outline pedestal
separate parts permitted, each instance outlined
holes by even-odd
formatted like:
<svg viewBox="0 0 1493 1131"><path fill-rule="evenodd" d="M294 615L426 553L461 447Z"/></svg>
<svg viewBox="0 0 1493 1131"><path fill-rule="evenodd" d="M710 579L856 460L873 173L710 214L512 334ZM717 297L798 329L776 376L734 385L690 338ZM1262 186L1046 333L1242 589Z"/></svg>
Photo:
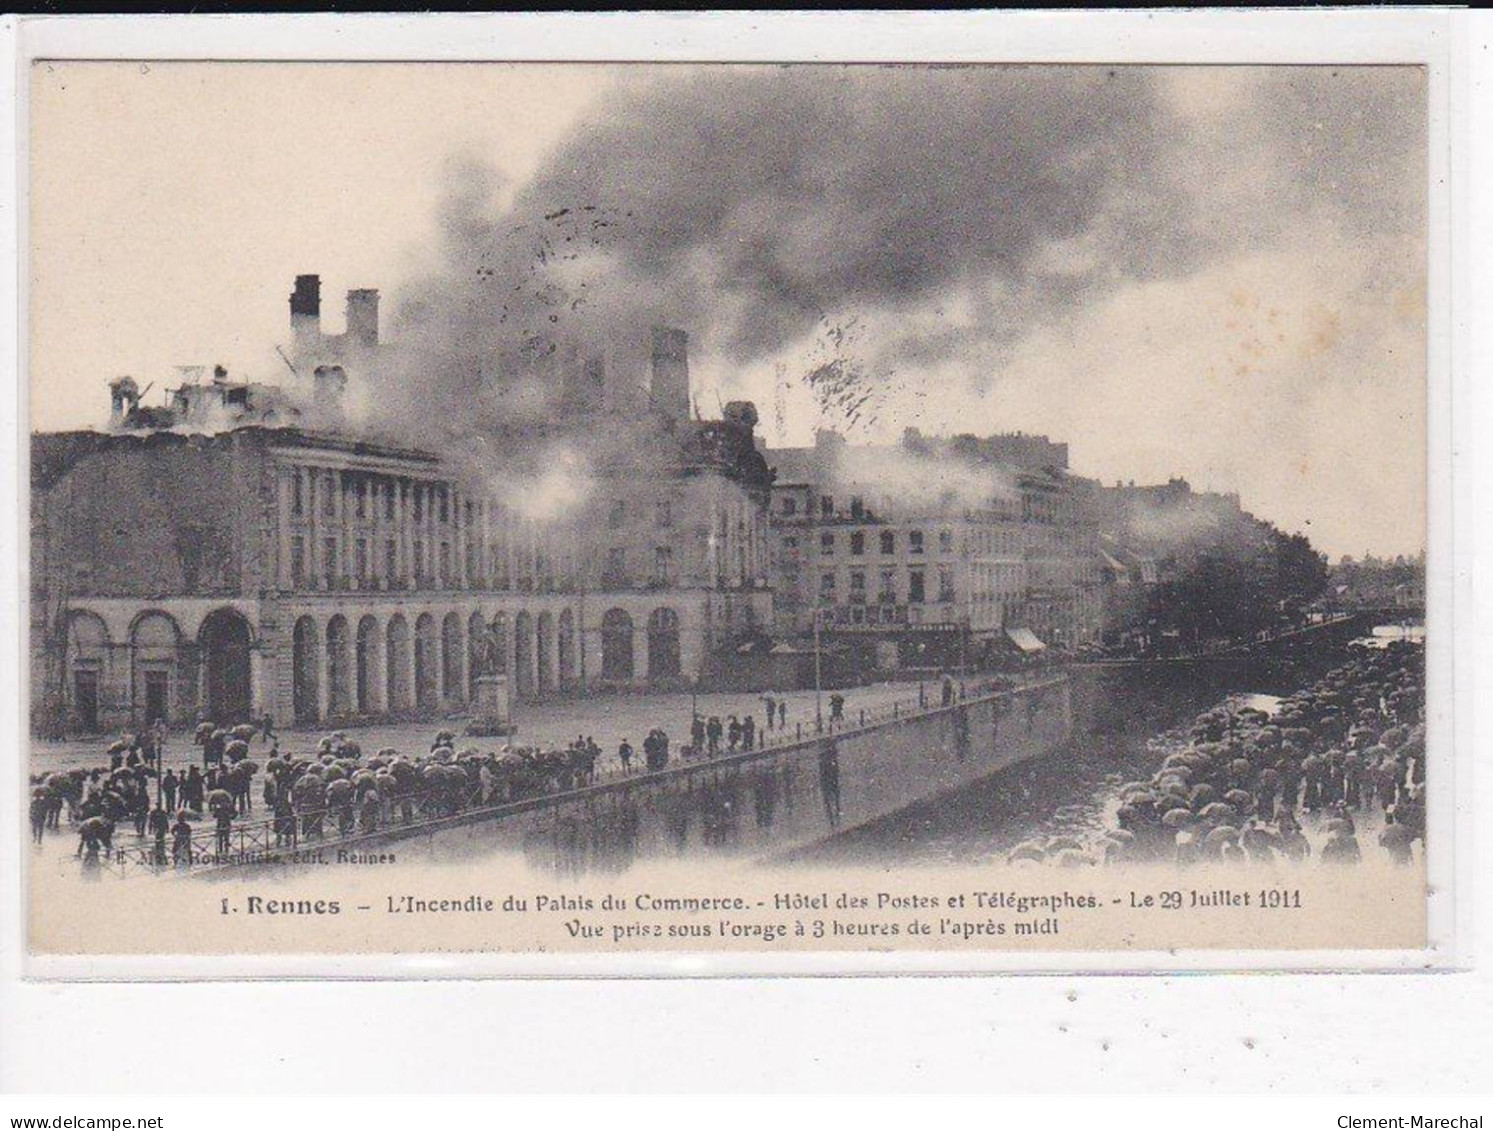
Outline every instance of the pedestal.
<svg viewBox="0 0 1493 1131"><path fill-rule="evenodd" d="M484 674L476 677L472 720L465 730L468 735L481 736L505 736L514 734L518 728L511 718L508 677L501 674Z"/></svg>

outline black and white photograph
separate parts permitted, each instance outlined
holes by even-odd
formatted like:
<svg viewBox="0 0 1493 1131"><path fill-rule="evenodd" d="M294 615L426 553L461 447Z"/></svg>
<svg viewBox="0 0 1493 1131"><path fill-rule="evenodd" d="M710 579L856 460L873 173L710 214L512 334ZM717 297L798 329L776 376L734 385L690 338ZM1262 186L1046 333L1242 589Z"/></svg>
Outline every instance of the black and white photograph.
<svg viewBox="0 0 1493 1131"><path fill-rule="evenodd" d="M1423 945L1428 780L1437 770L1426 715L1427 73L1417 66L395 64L36 60L31 67L28 865L32 947L43 953L816 949L1415 948Z"/></svg>

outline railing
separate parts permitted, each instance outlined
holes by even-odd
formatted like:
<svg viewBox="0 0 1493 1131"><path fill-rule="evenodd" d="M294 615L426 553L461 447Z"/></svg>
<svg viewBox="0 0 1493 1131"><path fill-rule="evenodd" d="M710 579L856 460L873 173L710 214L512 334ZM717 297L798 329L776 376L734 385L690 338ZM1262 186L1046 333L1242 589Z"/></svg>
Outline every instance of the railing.
<svg viewBox="0 0 1493 1131"><path fill-rule="evenodd" d="M98 861L107 872L124 877L131 869L166 875L188 874L267 862L282 852L303 852L373 840L393 834L402 836L547 809L606 794L625 784L666 783L704 771L736 767L832 736L841 737L953 709L965 703L1038 691L1061 684L1065 677L1056 676L1012 684L1010 678L952 684L950 701L944 702L942 684L922 686L918 696L845 712L840 718L831 718L828 711L811 724L756 731L752 747L722 745L713 755L677 757L660 769L628 772L618 768L591 775L583 785L566 787L560 782L546 782L544 791L485 805L479 802L487 786L467 781L459 793L436 786L405 794L381 795L379 811L371 827L363 823L358 800L351 804L352 818L342 828L349 806L298 811L289 817L237 821L227 830L228 852L220 851L219 832L213 825L194 828L186 847L175 849L169 837L162 848L151 838L126 846L113 845ZM409 820L398 818L408 809Z"/></svg>

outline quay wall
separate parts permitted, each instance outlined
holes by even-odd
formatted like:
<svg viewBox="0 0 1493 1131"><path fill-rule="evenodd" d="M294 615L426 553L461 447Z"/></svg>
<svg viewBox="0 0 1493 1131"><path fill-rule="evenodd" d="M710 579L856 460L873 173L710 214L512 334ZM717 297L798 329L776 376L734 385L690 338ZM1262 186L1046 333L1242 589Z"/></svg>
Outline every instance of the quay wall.
<svg viewBox="0 0 1493 1131"><path fill-rule="evenodd" d="M958 789L1016 763L1054 751L1068 741L1074 721L1069 679L1062 675L1031 685L776 747L699 762L677 763L667 769L410 828L395 828L329 845L327 850L376 851L386 846L434 862L464 862L519 852L537 869L563 875L622 870L638 858L665 856L778 856Z"/></svg>

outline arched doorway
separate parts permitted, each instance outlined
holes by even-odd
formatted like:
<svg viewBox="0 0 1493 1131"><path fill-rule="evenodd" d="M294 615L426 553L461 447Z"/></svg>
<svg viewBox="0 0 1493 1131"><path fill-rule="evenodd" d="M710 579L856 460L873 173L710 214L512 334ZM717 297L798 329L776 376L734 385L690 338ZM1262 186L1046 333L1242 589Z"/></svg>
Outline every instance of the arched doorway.
<svg viewBox="0 0 1493 1131"><path fill-rule="evenodd" d="M358 712L365 715L378 713L382 705L377 674L381 671L380 658L380 644L381 636L376 618L367 614L359 622L356 636L355 653L355 704Z"/></svg>
<svg viewBox="0 0 1493 1131"><path fill-rule="evenodd" d="M532 618L528 612L519 612L515 618L515 678L517 694L522 698L531 699L535 696L534 669L534 639Z"/></svg>
<svg viewBox="0 0 1493 1131"><path fill-rule="evenodd" d="M319 718L319 688L320 642L317 626L312 616L303 616L297 620L293 632L293 713L295 722L299 724L315 723Z"/></svg>
<svg viewBox="0 0 1493 1131"><path fill-rule="evenodd" d="M670 607L656 608L650 615L648 622L648 654L649 678L653 680L668 679L677 679L681 673L679 622L678 614Z"/></svg>
<svg viewBox="0 0 1493 1131"><path fill-rule="evenodd" d="M220 726L248 721L252 710L251 653L252 637L249 622L243 614L234 609L222 608L210 613L199 630L199 642L204 656L205 702L208 717ZM151 706L147 704L147 715L152 713Z"/></svg>
<svg viewBox="0 0 1493 1131"><path fill-rule="evenodd" d="M137 725L143 724L147 715L170 714L171 688L176 682L179 670L181 634L175 618L162 612L153 611L142 614L134 623L131 633L131 722Z"/></svg>
<svg viewBox="0 0 1493 1131"><path fill-rule="evenodd" d="M564 609L559 618L559 630L557 649L560 685L562 689L570 689L574 684L576 676L574 631L574 620L571 609Z"/></svg>
<svg viewBox="0 0 1493 1131"><path fill-rule="evenodd" d="M554 622L552 614L547 611L540 614L537 619L537 641L538 690L540 695L548 694L555 689L553 652L554 644Z"/></svg>
<svg viewBox="0 0 1493 1131"><path fill-rule="evenodd" d="M481 612L474 612L469 619L467 635L467 695L469 699L476 699L476 682L479 672L477 653L487 635L487 627Z"/></svg>
<svg viewBox="0 0 1493 1131"><path fill-rule="evenodd" d="M603 615L601 626L602 648L602 679L609 681L629 681L633 678L634 668L633 623L628 613L621 608L612 608Z"/></svg>
<svg viewBox="0 0 1493 1131"><path fill-rule="evenodd" d="M403 615L397 613L391 617L386 630L386 664L387 710L391 712L408 711L411 705L410 670L410 634L407 622Z"/></svg>
<svg viewBox="0 0 1493 1131"><path fill-rule="evenodd" d="M69 726L88 733L95 733L102 729L104 691L108 682L109 633L105 621L95 613L76 612L68 620L65 644L65 661L67 685L64 691L69 707ZM168 702L163 705L163 711L170 709Z"/></svg>
<svg viewBox="0 0 1493 1131"><path fill-rule="evenodd" d="M497 613L491 622L497 646L497 673L502 674L508 674L510 670L510 650L507 614Z"/></svg>
<svg viewBox="0 0 1493 1131"><path fill-rule="evenodd" d="M339 613L329 620L326 633L328 692L328 714L337 717L349 714L352 706L351 653L350 629L345 617Z"/></svg>
<svg viewBox="0 0 1493 1131"><path fill-rule="evenodd" d="M439 655L440 645L439 632L434 618L426 612L417 618L415 629L415 693L416 707L422 711L435 710L439 704Z"/></svg>
<svg viewBox="0 0 1493 1131"><path fill-rule="evenodd" d="M443 618L441 632L441 648L442 694L446 699L457 700L463 698L462 681L463 646L461 617L455 612L450 612Z"/></svg>

